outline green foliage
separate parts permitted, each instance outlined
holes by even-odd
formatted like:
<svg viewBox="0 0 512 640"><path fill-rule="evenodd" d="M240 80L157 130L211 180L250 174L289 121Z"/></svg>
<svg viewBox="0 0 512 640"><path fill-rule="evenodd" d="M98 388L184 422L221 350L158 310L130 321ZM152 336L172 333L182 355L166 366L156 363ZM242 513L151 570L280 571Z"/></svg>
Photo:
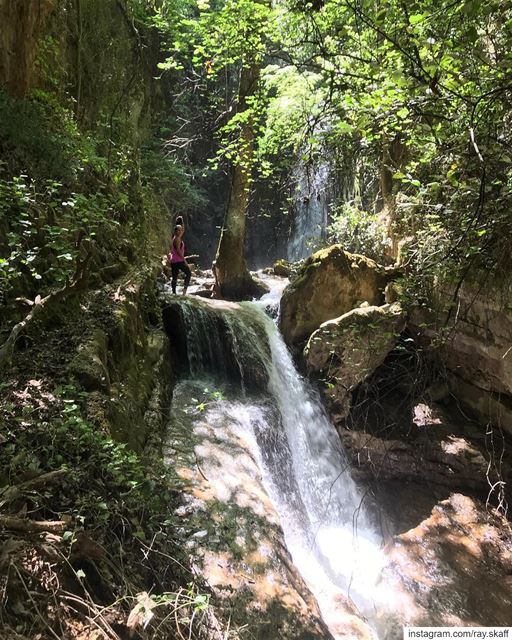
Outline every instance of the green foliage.
<svg viewBox="0 0 512 640"><path fill-rule="evenodd" d="M17 100L10 97L4 89L0 89L0 148L8 170L24 172L29 169L34 178L48 179L58 177L62 181L76 180L84 168L80 161L91 156L90 142L86 137L80 135L71 112L62 106L51 94L36 90L30 100Z"/></svg>
<svg viewBox="0 0 512 640"><path fill-rule="evenodd" d="M475 266L498 268L506 258L504 238L510 236L512 222L508 212L512 204L509 185L511 159L508 155L510 140L509 76L512 64L510 55L512 4L499 2L481 3L467 1L442 3L424 0L409 5L393 0L376 4L365 0L353 5L327 0L319 12L307 5L297 12L297 4L290 2L285 36L296 65L305 65L313 58L330 92L323 117L325 130L333 147L346 148L354 136L359 139L363 153L376 159L380 157L393 176L394 191L403 193L403 207L397 209L396 230L399 236L414 236L414 256L419 270L441 268L455 275L464 271L468 262ZM433 248L435 257L427 259Z"/></svg>
<svg viewBox="0 0 512 640"><path fill-rule="evenodd" d="M190 62L194 67L203 68L209 74L215 74L231 65L244 64L260 64L267 52L267 43L274 35L274 25L271 19L272 11L268 0L228 0L217 2L206 0L198 0L198 2L180 3L181 11L175 12L175 2L164 2L157 12L154 21L158 27L172 37L172 52L166 62L160 65L160 69L180 69Z"/></svg>
<svg viewBox="0 0 512 640"><path fill-rule="evenodd" d="M187 166L174 155L162 155L163 140L156 138L152 145L144 149L141 161L141 181L146 184L165 201L173 212L183 214L206 205L205 198L197 185L199 169Z"/></svg>
<svg viewBox="0 0 512 640"><path fill-rule="evenodd" d="M268 65L262 70L262 99L266 107L260 119L261 125L258 141L256 158L261 174L265 177L270 177L274 171L286 162L285 166L295 166L299 155L303 156L303 161L316 157L321 151L321 139L313 135L309 125L319 114L325 97L319 74L306 71L300 72L292 66Z"/></svg>
<svg viewBox="0 0 512 640"><path fill-rule="evenodd" d="M79 251L77 239L92 241L99 235L113 234L119 223L112 218L113 204L106 194L101 192L89 194L69 192L62 183L51 180L30 180L27 175L22 174L5 181L0 181L0 216L10 221L4 257L0 259L0 281L4 295L8 297L11 290L23 291L27 282L42 293L56 285L62 285L71 276Z"/></svg>
<svg viewBox="0 0 512 640"><path fill-rule="evenodd" d="M4 159L0 164L0 304L10 304L16 296L32 297L43 295L72 278L78 256L92 250L94 256L93 267L98 269L112 261L125 259L123 253L128 243L135 248L131 255L155 251L155 247L147 246L149 240L155 236L154 242L162 242L156 235L166 211L165 199L177 210L183 211L201 204L202 200L189 175L177 159L164 157L161 139L156 138L143 149L142 155L131 145L120 141L114 146L105 143L101 133L92 134L78 128L72 111L64 107L50 94L38 90L30 99L19 101L0 91L0 148Z"/></svg>
<svg viewBox="0 0 512 640"><path fill-rule="evenodd" d="M383 261L389 247L389 240L386 235L386 231L379 219L378 215L369 213L351 204L346 203L334 208L331 214L332 221L328 229L329 241L340 244L348 251L365 255L377 261Z"/></svg>
<svg viewBox="0 0 512 640"><path fill-rule="evenodd" d="M73 556L83 540L100 548L105 556L93 566L108 569L100 578L116 596L102 605L97 616L107 614L138 617L140 623L155 638L168 638L181 627L187 634L192 627L199 628L209 605L209 598L188 569L188 559L177 535L178 521L173 514L178 504L178 490L182 488L181 482L171 468L156 457L139 457L122 444L114 441L96 425L91 424L84 416L84 406L91 396L67 383L55 387L40 379L29 379L24 388L17 378L0 384L2 399L0 406L0 502L8 509L11 505L10 494L26 480L51 472L63 472L58 489L51 485L43 486L39 491L23 491L23 501L34 520L63 518L67 523L68 529L51 540L54 557L60 558L52 566L56 582L50 588L55 603L58 607L71 570L80 584L79 597L83 596L93 603L98 589L90 564L79 555L77 561ZM37 581L34 579L34 594L37 598ZM47 581L44 586L45 597L49 590ZM45 610L44 619L53 618Z"/></svg>
<svg viewBox="0 0 512 640"><path fill-rule="evenodd" d="M190 87L195 92L200 85L205 94L216 78L216 99L208 104L216 115L214 126L219 142L213 166L218 168L223 161L236 162L241 158L240 132L247 121L255 122L256 146L252 161L263 177L273 179L276 171L290 170L300 153L311 159L329 153L332 164L340 170L348 153L373 170L373 177L362 185L364 208L370 210L382 174L390 175L392 196L401 193L401 206L392 211L396 237L414 237L410 266L415 270L443 271L457 277L465 272L467 264L497 271L510 267L507 244L512 228L511 211L510 96L512 2L492 2L419 0L409 5L400 1L343 3L333 0L318 3L286 0L272 4L255 0L206 1L185 3L162 2L155 16L160 29L169 34L169 58L162 68L192 70L196 81ZM381 255L383 246L371 215L347 210L343 213L337 204L333 224L334 235L374 255ZM233 111L235 92L233 79L241 66L253 63L261 67L261 84L242 114Z"/></svg>
<svg viewBox="0 0 512 640"><path fill-rule="evenodd" d="M77 527L103 527L106 536L108 531L122 532L123 537L146 537L146 532L171 525L170 509L175 499L174 489L180 484L171 469L155 461L148 466L123 444L116 442L84 419L81 404L87 394L68 384L49 391L44 389L39 381L32 381L23 398L15 395L15 401L4 403L1 414L3 426L2 435L4 443L0 456L5 484L13 484L28 468L32 474L40 474L63 468L69 469L69 475L56 505L54 495L52 508L70 514ZM40 502L35 498L35 508L44 509L44 495Z"/></svg>
<svg viewBox="0 0 512 640"><path fill-rule="evenodd" d="M211 390L205 387L202 392L202 396L200 399L196 398L191 398L192 402L195 406L196 411L200 412L204 412L207 406L209 406L223 400L225 395L219 390Z"/></svg>

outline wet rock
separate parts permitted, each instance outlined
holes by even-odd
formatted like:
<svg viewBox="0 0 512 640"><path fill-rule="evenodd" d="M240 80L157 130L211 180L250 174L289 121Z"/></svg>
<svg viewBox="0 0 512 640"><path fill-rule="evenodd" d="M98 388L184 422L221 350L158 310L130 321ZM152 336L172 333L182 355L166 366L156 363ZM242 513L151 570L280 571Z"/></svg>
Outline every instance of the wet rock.
<svg viewBox="0 0 512 640"><path fill-rule="evenodd" d="M387 271L369 258L344 251L341 245L335 245L319 251L306 260L297 277L285 290L281 303L280 328L286 343L295 346L306 341L311 334L325 321L338 317L366 301L371 305L378 305L384 302L383 291L389 279Z"/></svg>
<svg viewBox="0 0 512 640"><path fill-rule="evenodd" d="M183 371L187 371L194 375L213 373L225 379L235 380L244 388L250 390L265 390L268 384L268 364L271 358L267 336L264 327L250 311L242 305L234 302L175 296L164 296L163 312L164 326L171 340L171 344L177 355Z"/></svg>
<svg viewBox="0 0 512 640"><path fill-rule="evenodd" d="M512 528L509 522L495 510L488 510L479 502L461 494L456 494L435 506L430 516L415 528L397 537L389 551L391 561L384 573L383 580L395 611L401 617L403 624L430 626L509 626L512 621Z"/></svg>
<svg viewBox="0 0 512 640"><path fill-rule="evenodd" d="M206 580L212 592L212 600L217 610L230 620L233 628L247 628L254 640L334 640L322 619L318 606L288 553L278 514L266 491L256 457L251 435L240 430L238 420L227 412L221 416L214 405L194 414L190 409L190 398L202 393L199 383L180 382L175 389L169 432L178 445L170 460L192 496L193 510L183 512L182 523L194 532L192 554L196 572ZM340 598L338 619L343 626L338 637L365 640L371 637L370 630L346 598ZM208 533L199 538L195 532Z"/></svg>
<svg viewBox="0 0 512 640"><path fill-rule="evenodd" d="M348 312L340 317L323 323L311 336L304 351L305 358L309 372L322 382L323 390L330 412L336 420L346 417L350 409L352 391L382 364L388 354L396 345L399 336L405 325L405 315L398 303L392 305L374 306L363 306Z"/></svg>

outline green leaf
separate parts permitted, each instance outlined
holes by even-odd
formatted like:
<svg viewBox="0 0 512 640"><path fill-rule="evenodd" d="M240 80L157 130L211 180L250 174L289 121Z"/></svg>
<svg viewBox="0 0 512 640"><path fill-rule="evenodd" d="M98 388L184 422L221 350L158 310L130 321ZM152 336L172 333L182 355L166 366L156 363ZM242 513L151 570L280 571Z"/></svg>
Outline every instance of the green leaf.
<svg viewBox="0 0 512 640"><path fill-rule="evenodd" d="M409 16L409 24L414 25L418 24L424 20L428 15L428 14L423 13L421 14L413 14Z"/></svg>

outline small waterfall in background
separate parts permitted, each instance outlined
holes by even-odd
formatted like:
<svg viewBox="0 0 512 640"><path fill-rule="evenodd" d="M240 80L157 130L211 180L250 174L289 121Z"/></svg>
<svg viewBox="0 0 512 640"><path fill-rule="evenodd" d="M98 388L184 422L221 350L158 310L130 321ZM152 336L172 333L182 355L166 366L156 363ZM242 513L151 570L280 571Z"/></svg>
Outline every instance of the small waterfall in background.
<svg viewBox="0 0 512 640"><path fill-rule="evenodd" d="M330 192L330 167L326 161L313 164L299 163L293 174L293 178L296 183L296 189L293 196L295 216L294 225L288 245L288 260L293 261L301 260L311 254L311 246L314 241L323 237L328 223L331 197Z"/></svg>
<svg viewBox="0 0 512 640"><path fill-rule="evenodd" d="M272 291L256 303L241 303L234 319L228 303L217 310L227 321L229 341L239 368L240 391L229 390L204 416L209 424L229 425L229 429L249 442L260 469L265 487L279 515L287 546L295 564L317 600L326 623L335 627L339 597L348 596L368 620L376 619L379 598L377 581L384 564L381 538L372 525L365 506L363 494L352 479L348 462L336 430L329 420L315 391L299 374L275 323L267 314L272 312L280 293ZM192 302L178 300L178 306L187 308L183 313L187 326L187 333L195 347L189 349L191 372L198 371L198 356L217 364L216 373L220 377L234 366L221 361L226 357L226 333L219 322L205 319ZM254 377L254 367L266 367L265 383L256 387L248 380Z"/></svg>

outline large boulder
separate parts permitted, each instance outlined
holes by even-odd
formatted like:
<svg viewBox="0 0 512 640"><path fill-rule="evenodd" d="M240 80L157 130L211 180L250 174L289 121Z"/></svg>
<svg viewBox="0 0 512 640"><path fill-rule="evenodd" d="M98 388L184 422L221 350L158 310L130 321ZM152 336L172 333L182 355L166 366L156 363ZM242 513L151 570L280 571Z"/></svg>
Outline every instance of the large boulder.
<svg viewBox="0 0 512 640"><path fill-rule="evenodd" d="M382 364L388 354L395 346L399 336L405 326L405 315L399 303L380 306L363 306L352 310L339 317L323 323L311 336L304 351L306 362L310 373L321 381L330 411L337 419L346 418L350 409L352 391Z"/></svg>
<svg viewBox="0 0 512 640"><path fill-rule="evenodd" d="M280 328L286 343L290 346L298 346L306 342L309 336L325 321L340 316L366 301L371 305L378 305L384 302L383 291L389 279L386 269L367 257L346 252L341 245L333 245L315 253L307 259L297 277L286 289L281 301Z"/></svg>

